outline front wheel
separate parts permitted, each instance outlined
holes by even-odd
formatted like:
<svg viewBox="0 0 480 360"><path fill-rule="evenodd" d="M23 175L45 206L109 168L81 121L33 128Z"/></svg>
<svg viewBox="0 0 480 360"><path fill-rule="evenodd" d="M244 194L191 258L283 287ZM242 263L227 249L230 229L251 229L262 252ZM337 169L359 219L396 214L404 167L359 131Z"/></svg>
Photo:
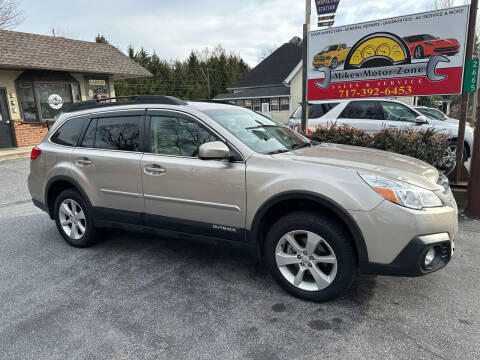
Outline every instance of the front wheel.
<svg viewBox="0 0 480 360"><path fill-rule="evenodd" d="M337 58L333 58L331 64L331 69L335 69L338 65L338 60Z"/></svg>
<svg viewBox="0 0 480 360"><path fill-rule="evenodd" d="M265 240L264 252L266 265L273 277L286 291L295 296L303 299L320 302L334 299L344 292L351 284L354 277L355 263L352 245L349 235L342 225L328 217L307 211L299 211L285 216L277 221L271 228Z"/></svg>
<svg viewBox="0 0 480 360"><path fill-rule="evenodd" d="M422 46L417 46L414 51L414 56L416 59L420 59L424 57L424 50Z"/></svg>
<svg viewBox="0 0 480 360"><path fill-rule="evenodd" d="M72 189L68 189L61 192L55 200L54 215L57 228L64 239L71 245L75 247L87 247L95 242L93 219L88 204L78 192Z"/></svg>

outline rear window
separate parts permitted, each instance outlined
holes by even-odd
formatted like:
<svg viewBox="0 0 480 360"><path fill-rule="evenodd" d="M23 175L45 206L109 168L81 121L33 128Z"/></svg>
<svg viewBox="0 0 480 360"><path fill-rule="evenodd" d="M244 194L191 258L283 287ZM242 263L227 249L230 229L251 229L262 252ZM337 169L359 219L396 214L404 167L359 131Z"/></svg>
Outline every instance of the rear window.
<svg viewBox="0 0 480 360"><path fill-rule="evenodd" d="M85 124L88 119L87 117L81 117L68 120L54 133L50 139L53 143L65 146L76 146L79 137L84 128Z"/></svg>
<svg viewBox="0 0 480 360"><path fill-rule="evenodd" d="M324 103L320 104L309 104L308 108L309 118L317 118L321 117L326 114L336 106L339 104L337 103Z"/></svg>
<svg viewBox="0 0 480 360"><path fill-rule="evenodd" d="M121 117L101 118L92 120L86 132L81 145L83 147L103 149L113 150L134 151L139 151L139 131L140 117L136 116L127 116Z"/></svg>
<svg viewBox="0 0 480 360"><path fill-rule="evenodd" d="M376 101L351 101L345 108L341 113L340 118L353 119L361 119L382 120L384 119L383 110Z"/></svg>
<svg viewBox="0 0 480 360"><path fill-rule="evenodd" d="M320 104L309 104L308 108L309 114L309 118L318 118L326 114L327 113L339 104L340 103L324 103ZM301 119L302 115L302 106L299 106L296 110L292 116L293 118L297 119Z"/></svg>

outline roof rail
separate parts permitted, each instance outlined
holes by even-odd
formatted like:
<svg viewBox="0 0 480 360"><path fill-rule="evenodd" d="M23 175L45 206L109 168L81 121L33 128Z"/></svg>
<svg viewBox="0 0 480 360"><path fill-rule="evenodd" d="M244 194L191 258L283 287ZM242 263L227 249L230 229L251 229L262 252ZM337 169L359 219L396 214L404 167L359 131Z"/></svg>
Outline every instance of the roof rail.
<svg viewBox="0 0 480 360"><path fill-rule="evenodd" d="M123 96L104 98L73 103L63 112L72 112L82 110L121 105L148 104L180 105L187 105L187 102L172 96L148 95L134 95L130 96ZM111 101L115 99L115 102ZM133 100L126 100L131 99Z"/></svg>

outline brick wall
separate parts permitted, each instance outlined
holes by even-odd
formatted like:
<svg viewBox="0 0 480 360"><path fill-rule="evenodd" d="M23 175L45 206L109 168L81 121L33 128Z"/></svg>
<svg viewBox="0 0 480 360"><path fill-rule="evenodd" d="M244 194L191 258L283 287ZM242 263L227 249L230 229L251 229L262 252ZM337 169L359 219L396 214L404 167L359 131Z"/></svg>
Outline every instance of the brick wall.
<svg viewBox="0 0 480 360"><path fill-rule="evenodd" d="M15 135L17 144L17 147L35 146L41 142L45 136L48 130L45 123L22 123L22 120L13 120L14 130Z"/></svg>

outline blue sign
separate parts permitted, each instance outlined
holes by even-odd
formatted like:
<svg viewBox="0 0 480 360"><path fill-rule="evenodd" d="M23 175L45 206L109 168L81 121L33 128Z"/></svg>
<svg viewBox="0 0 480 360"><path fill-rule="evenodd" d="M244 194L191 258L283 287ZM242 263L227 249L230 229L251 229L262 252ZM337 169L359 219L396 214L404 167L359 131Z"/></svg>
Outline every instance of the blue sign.
<svg viewBox="0 0 480 360"><path fill-rule="evenodd" d="M317 14L320 15L334 13L336 12L340 0L315 0L317 10Z"/></svg>

